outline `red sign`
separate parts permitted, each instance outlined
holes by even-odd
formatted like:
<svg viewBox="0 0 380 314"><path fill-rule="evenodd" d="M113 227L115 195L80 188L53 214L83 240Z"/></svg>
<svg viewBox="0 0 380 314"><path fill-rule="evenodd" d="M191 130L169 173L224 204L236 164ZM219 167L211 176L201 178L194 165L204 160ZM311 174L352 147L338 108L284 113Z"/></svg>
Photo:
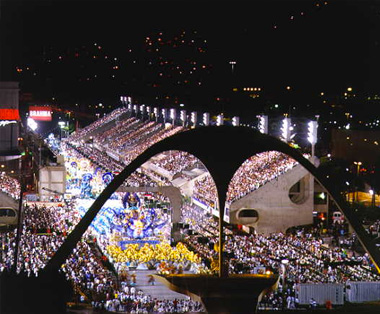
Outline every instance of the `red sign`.
<svg viewBox="0 0 380 314"><path fill-rule="evenodd" d="M18 109L0 109L0 120L20 120L19 111Z"/></svg>
<svg viewBox="0 0 380 314"><path fill-rule="evenodd" d="M29 117L35 120L42 121L51 121L52 119L51 112L51 108L48 106L30 106L29 109Z"/></svg>

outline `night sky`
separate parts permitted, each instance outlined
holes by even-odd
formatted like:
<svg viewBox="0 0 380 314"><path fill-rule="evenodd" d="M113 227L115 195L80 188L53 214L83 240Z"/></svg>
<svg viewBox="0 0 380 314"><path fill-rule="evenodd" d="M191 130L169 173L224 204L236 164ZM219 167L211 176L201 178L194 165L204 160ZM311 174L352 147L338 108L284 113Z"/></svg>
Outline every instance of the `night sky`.
<svg viewBox="0 0 380 314"><path fill-rule="evenodd" d="M1 15L0 50L0 80L20 80L15 70L17 66L36 63L46 47L61 50L66 48L97 43L107 48L108 53L122 57L129 47L141 47L145 37L161 31L165 34L179 30L196 30L198 35L207 40L207 54L213 65L213 75L209 79L209 92L213 98L219 86L224 88L236 84L262 87L272 95L289 85L296 91L302 101L322 91L340 93L351 85L358 93L374 93L379 91L379 16L379 1L213 1L96 1L0 0ZM118 99L123 88L114 89L103 83L103 95L114 93ZM30 84L21 80L21 84L29 93L44 85ZM233 77L229 60L237 61ZM126 78L123 87L132 85ZM201 91L207 100L208 89ZM137 80L144 79L142 74ZM145 88L139 88L139 94ZM70 91L72 97L76 91ZM126 89L131 93L135 91Z"/></svg>

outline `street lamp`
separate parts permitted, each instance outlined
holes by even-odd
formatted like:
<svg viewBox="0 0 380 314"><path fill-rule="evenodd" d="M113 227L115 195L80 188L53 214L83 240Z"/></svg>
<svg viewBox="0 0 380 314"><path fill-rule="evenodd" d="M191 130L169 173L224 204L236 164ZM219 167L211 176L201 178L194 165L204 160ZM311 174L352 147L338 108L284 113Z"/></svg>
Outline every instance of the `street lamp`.
<svg viewBox="0 0 380 314"><path fill-rule="evenodd" d="M360 167L362 164L362 162L358 161L359 162L354 161L354 164L357 165L357 174L359 177Z"/></svg>
<svg viewBox="0 0 380 314"><path fill-rule="evenodd" d="M231 69L232 73L234 72L234 68L236 64L236 61L230 61L229 64L231 65Z"/></svg>

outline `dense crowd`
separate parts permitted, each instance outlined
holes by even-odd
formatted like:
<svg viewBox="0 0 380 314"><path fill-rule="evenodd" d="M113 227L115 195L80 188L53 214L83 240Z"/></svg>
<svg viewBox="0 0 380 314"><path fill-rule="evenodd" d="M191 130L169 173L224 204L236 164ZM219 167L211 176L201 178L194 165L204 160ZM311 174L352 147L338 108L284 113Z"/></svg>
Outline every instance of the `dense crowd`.
<svg viewBox="0 0 380 314"><path fill-rule="evenodd" d="M1 191L9 196L15 200L18 200L20 197L21 186L18 180L12 177L8 176L4 174L0 174L0 191Z"/></svg>
<svg viewBox="0 0 380 314"><path fill-rule="evenodd" d="M174 267L162 267L163 263L185 267L185 260L202 259L198 269L213 269L218 252L215 246L217 242L217 221L210 215L204 213L203 209L187 203L182 209L182 222L190 225L190 229L197 230L195 235L184 234L185 245L181 243L172 249L169 244L161 244L155 251L153 246L131 247L124 250L110 246L108 254L119 273L121 281L117 282L116 274L105 267L104 260L105 256L97 245L95 234L90 231L78 245L62 269L73 284L77 300L84 302L91 302L93 306L113 310L125 311L143 309L147 311L173 309L176 305L170 300L156 300L133 288L133 283L123 275L123 263L128 256L146 262L151 258L155 260L154 265L165 272ZM226 228L225 250L230 273L256 273L261 269L269 270L281 273L280 288L275 292L271 292L263 298L262 306L278 307L288 296L296 298L297 283L328 283L333 282L344 283L348 281L380 281L380 276L375 272L367 254L360 255L352 249L353 240L346 236L347 241L342 240L342 246L327 246L318 229L301 229L289 234L278 233L267 236L255 234L245 235L234 234ZM36 275L63 242L66 236L80 219L74 204L68 205L58 204L54 206L30 205L25 208L25 217L18 270L24 271L29 275ZM10 268L12 264L15 232L10 232L4 240L0 266L2 270ZM177 310L192 307L201 310L200 305L189 300L181 305ZM287 262L285 271L280 271L285 259ZM198 240L200 236L209 239L205 242Z"/></svg>
<svg viewBox="0 0 380 314"><path fill-rule="evenodd" d="M318 227L310 228L297 229L286 234L276 233L270 235L233 233L229 229L224 228L225 232L224 253L228 262L228 270L230 274L261 273L268 271L280 274L279 288L266 294L259 305L260 309L268 309L297 308L297 285L303 283L344 283L352 281L380 281L380 277L367 253L359 253L355 251L356 234L335 235L333 227L329 228L329 234L322 234ZM208 212L196 206L188 204L182 210L182 221L190 225L190 229L196 230L195 234L185 235L184 240L187 245L195 251L202 259L202 264L210 268L211 272L217 270L218 246L218 235L217 222ZM379 221L375 221L369 228L375 232ZM332 243L328 240L333 238Z"/></svg>
<svg viewBox="0 0 380 314"><path fill-rule="evenodd" d="M108 268L105 262L107 260L97 244L97 240L92 233L90 229L78 244L71 255L61 269L73 285L74 295L73 302L91 303L94 308L122 311L164 311L169 308L178 313L183 313L189 308L198 312L203 310L200 303L189 300L159 300L146 295L135 287L136 282L130 281L128 277L120 273L118 281L118 274ZM79 213L75 210L75 204L68 205L58 204L54 206L35 204L25 207L25 217L20 245L20 253L17 268L18 272L24 272L29 276L37 276L39 272L63 242L68 234L80 219ZM0 265L0 271L12 268L15 243L15 231L2 235L3 246ZM162 247L160 254L165 254L166 251L176 254L184 254L178 257L178 261L183 262L186 254L195 258L197 257L182 245L177 246L178 252L173 252L167 245Z"/></svg>
<svg viewBox="0 0 380 314"><path fill-rule="evenodd" d="M152 163L156 166L162 168L168 172L173 176L178 173L180 173L184 170L191 168L198 162L198 159L188 153L179 151L171 151L160 154L160 158L156 158Z"/></svg>
<svg viewBox="0 0 380 314"><path fill-rule="evenodd" d="M243 197L249 193L257 189L266 183L276 178L299 163L284 154L275 151L271 151L258 154L246 160L234 175L230 183L227 195L227 201L232 202ZM193 197L208 207L214 207L217 197L217 193L214 181L209 174L208 174L198 179L194 182L194 192Z"/></svg>
<svg viewBox="0 0 380 314"><path fill-rule="evenodd" d="M106 124L116 119L122 115L123 114L127 112L127 108L121 107L119 107L103 117L99 119L87 126L81 129L76 131L74 134L70 135L70 141L76 142L79 141L83 140L83 138L95 131L101 126Z"/></svg>
<svg viewBox="0 0 380 314"><path fill-rule="evenodd" d="M217 202L217 192L215 184L210 174L207 173L207 174L195 180L194 183L193 197L205 205L210 208L214 208L216 206Z"/></svg>
<svg viewBox="0 0 380 314"><path fill-rule="evenodd" d="M230 186L228 190L227 197L228 201L231 202L236 200L259 188L259 187L276 178L299 163L285 154L275 151L266 152L260 153L247 159L234 175L230 183Z"/></svg>
<svg viewBox="0 0 380 314"><path fill-rule="evenodd" d="M161 273L180 272L192 263L191 271L211 273L217 271L218 241L218 221L210 212L216 205L216 187L210 175L206 174L194 182L193 198L208 207L206 211L190 202L184 202L181 212L182 241L173 246L163 240L158 244L132 244L122 248L110 239L90 228L61 269L74 286L74 301L91 303L95 309L136 313L197 312L204 310L200 303L189 300L158 300L137 289L135 278L128 271L129 266L143 263ZM336 241L331 244L326 243L319 229L299 229L287 234L277 233L268 235L236 233L225 227L224 251L230 274L257 273L268 271L280 274L281 278L278 290L270 292L263 297L260 306L266 308L297 307L297 285L301 283L321 283L359 281L380 281L380 276L375 271L368 254L359 254L354 250L355 236L334 234ZM92 186L98 194L107 183L101 181L103 172L118 173L138 155L153 144L166 137L183 130L183 128L163 125L150 121L140 121L135 118L117 119L126 109L118 109L72 136L61 146L67 157L67 167L70 174L68 184L80 186L82 178L74 174L93 174ZM19 272L25 272L30 276L37 275L79 221L81 214L75 201L71 203L50 206L35 204L26 206L17 268ZM295 161L283 154L274 151L258 154L248 159L236 173L230 184L228 202L237 200L297 165ZM167 152L154 159L153 164L174 175L196 165L197 159L184 152ZM155 186L171 183L153 171L141 167L124 182L129 186ZM15 243L15 230L2 235L2 246L0 270L4 271L12 266ZM0 190L17 197L17 184L8 177L0 176ZM103 148L103 151L79 142L88 135L93 136L94 143ZM367 229L374 237L378 236L380 224L377 220ZM104 152L109 148L124 158L118 161ZM115 124L100 134L95 132L100 127L115 120ZM83 172L80 164L83 160Z"/></svg>
<svg viewBox="0 0 380 314"><path fill-rule="evenodd" d="M69 142L77 142L79 147L84 145L78 143L78 139L83 138L83 134L92 134L92 138L94 143L108 150L116 152L119 156L123 156L123 159L119 161L125 165L127 165L140 154L149 147L161 140L174 134L184 130L184 128L180 126L175 126L168 124L164 124L151 121L141 121L135 118L128 118L118 121L114 125L100 133L95 133L96 128L114 119L119 115L112 113L114 118L103 118L104 121L100 121L101 119L96 122L96 127L93 127L93 124L79 131L79 135L75 134L71 136L66 140Z"/></svg>

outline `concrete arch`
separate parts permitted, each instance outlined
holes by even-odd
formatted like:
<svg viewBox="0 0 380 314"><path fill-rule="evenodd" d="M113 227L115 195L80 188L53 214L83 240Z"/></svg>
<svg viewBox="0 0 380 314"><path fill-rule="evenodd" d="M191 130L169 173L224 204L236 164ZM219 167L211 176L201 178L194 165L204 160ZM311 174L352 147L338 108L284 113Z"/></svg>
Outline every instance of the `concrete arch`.
<svg viewBox="0 0 380 314"><path fill-rule="evenodd" d="M287 154L304 166L327 191L345 216L355 232L363 246L372 258L379 272L380 253L367 234L360 222L356 220L354 211L348 207L344 199L333 188L326 179L319 175L317 168L302 156L300 152L278 139L247 127L217 126L202 127L179 133L165 139L151 146L134 160L109 184L95 201L85 215L78 224L45 267L43 271L57 271L72 251L105 202L111 196L130 174L153 156L167 150L178 150L188 152L199 159L209 171L214 180L217 188L219 203L219 234L220 248L223 244L223 233L222 228L223 224L224 208L228 186L232 177L243 162L251 156L264 151L275 150ZM220 266L219 277L226 276L222 253L219 257Z"/></svg>

